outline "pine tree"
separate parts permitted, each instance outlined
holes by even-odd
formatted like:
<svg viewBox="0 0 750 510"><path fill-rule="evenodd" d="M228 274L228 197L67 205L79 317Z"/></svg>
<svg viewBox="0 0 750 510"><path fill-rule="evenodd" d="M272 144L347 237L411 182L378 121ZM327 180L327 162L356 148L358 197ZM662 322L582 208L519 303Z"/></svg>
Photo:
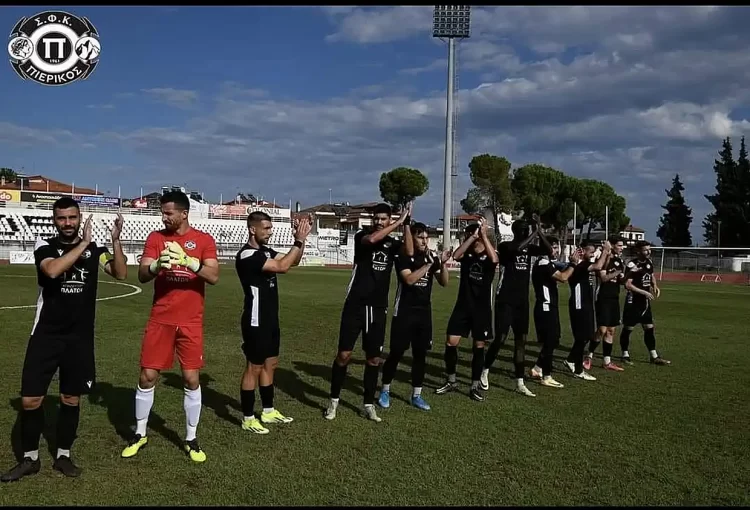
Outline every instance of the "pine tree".
<svg viewBox="0 0 750 510"><path fill-rule="evenodd" d="M711 246L717 246L718 240L718 226L721 221L722 245L727 246L728 239L726 235L729 225L727 221L730 217L737 192L737 163L733 160L733 156L731 140L728 136L722 143L722 150L718 152L720 159L714 161L714 169L717 179L715 195L704 195L714 208L714 212L708 214L703 221L704 239Z"/></svg>
<svg viewBox="0 0 750 510"><path fill-rule="evenodd" d="M662 206L665 211L661 219L657 234L665 247L674 246L678 246L687 247L692 246L692 238L690 232L690 225L692 222L692 213L691 208L687 206L683 193L685 189L679 178L679 174L675 174L671 189L665 191L668 197L667 204Z"/></svg>

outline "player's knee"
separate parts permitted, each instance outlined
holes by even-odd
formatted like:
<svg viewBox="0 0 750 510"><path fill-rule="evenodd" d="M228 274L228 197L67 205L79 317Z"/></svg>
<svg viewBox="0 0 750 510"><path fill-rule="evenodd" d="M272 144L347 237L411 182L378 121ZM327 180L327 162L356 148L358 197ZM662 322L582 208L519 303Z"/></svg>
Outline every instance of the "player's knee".
<svg viewBox="0 0 750 510"><path fill-rule="evenodd" d="M267 371L273 371L277 368L278 364L278 357L273 357L265 360L263 367L263 370Z"/></svg>
<svg viewBox="0 0 750 510"><path fill-rule="evenodd" d="M72 406L74 407L79 405L80 403L80 397L78 396L62 394L60 396L61 402L65 405Z"/></svg>
<svg viewBox="0 0 750 510"><path fill-rule="evenodd" d="M191 370L189 371L183 371L183 383L184 387L190 390L194 390L198 388L200 384L199 379L199 372L196 370Z"/></svg>
<svg viewBox="0 0 750 510"><path fill-rule="evenodd" d="M475 341L473 345L474 345L475 348L482 349L485 347L485 342L483 341Z"/></svg>
<svg viewBox="0 0 750 510"><path fill-rule="evenodd" d="M339 351L336 358L336 363L341 366L347 366L350 361L352 355L352 351Z"/></svg>
<svg viewBox="0 0 750 510"><path fill-rule="evenodd" d="M139 387L145 390L153 388L156 384L158 380L159 376L159 372L155 370L143 368L141 371L139 379Z"/></svg>
<svg viewBox="0 0 750 510"><path fill-rule="evenodd" d="M37 396L33 397L22 397L22 405L23 409L27 411L31 411L37 409L42 405L44 398L43 396Z"/></svg>
<svg viewBox="0 0 750 510"><path fill-rule="evenodd" d="M454 336L449 336L446 341L446 345L450 347L457 347L460 342L460 338L462 337Z"/></svg>
<svg viewBox="0 0 750 510"><path fill-rule="evenodd" d="M643 324L642 327L644 331L649 330L654 330L654 325L652 324Z"/></svg>
<svg viewBox="0 0 750 510"><path fill-rule="evenodd" d="M379 366L381 362L381 358L378 356L371 356L367 358L366 363L371 366Z"/></svg>

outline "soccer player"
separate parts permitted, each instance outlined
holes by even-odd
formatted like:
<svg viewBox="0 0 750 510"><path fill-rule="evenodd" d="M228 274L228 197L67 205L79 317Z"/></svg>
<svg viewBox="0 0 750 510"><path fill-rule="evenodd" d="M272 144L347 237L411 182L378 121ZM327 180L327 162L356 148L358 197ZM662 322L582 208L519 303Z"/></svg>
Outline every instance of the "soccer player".
<svg viewBox="0 0 750 510"><path fill-rule="evenodd" d="M591 274L600 271L605 265L611 249L610 243L606 240L600 257L594 261L596 249L593 241L585 241L580 244L581 259L574 269L573 273L568 280L571 292L569 300L569 315L574 339L574 343L565 364L577 378L593 382L597 379L584 370L583 366L584 350L594 337L596 327L595 322L594 299L591 284Z"/></svg>
<svg viewBox="0 0 750 510"><path fill-rule="evenodd" d="M536 396L524 384L525 361L525 348L529 327L529 287L532 262L531 257L550 256L552 250L545 236L541 234L539 221L534 230L529 236L529 226L525 220L515 220L511 227L514 237L512 241L503 242L498 245L499 262L503 269L498 283L494 316L495 338L487 350L479 386L484 390L489 389L488 374L512 326L514 338L514 363L516 383L515 391L530 397ZM537 238L541 241L541 245L530 244Z"/></svg>
<svg viewBox="0 0 750 510"><path fill-rule="evenodd" d="M657 353L651 302L660 297L661 292L653 275L653 263L650 258L651 244L646 241L638 241L635 245L636 257L627 263L625 278L625 286L627 293L623 313L623 327L620 338L620 343L623 363L632 364L629 352L629 340L633 329L637 324L641 324L644 332L644 339L646 346L649 351L651 363L658 365L669 365L671 362L663 358Z"/></svg>
<svg viewBox="0 0 750 510"><path fill-rule="evenodd" d="M249 239L236 255L235 267L244 292L244 305L241 321L243 341L242 347L247 363L241 381L241 403L243 415L242 429L265 435L270 431L262 423L291 423L293 419L282 414L274 408L274 372L277 366L280 346L279 306L277 274L285 274L294 266L298 266L303 254L305 241L311 229L310 221L306 218L295 222L295 243L286 254L280 254L267 245L273 233L271 217L263 212L257 211L250 214L247 219ZM263 410L259 421L254 414L256 385L260 394Z"/></svg>
<svg viewBox="0 0 750 510"><path fill-rule="evenodd" d="M57 453L52 467L67 477L78 477L82 470L72 462L70 451L77 434L80 412L80 396L90 392L95 382L95 357L94 340L98 273L100 266L108 275L123 281L127 275L127 265L120 241L123 219L119 213L111 231L114 256L105 248L92 241L92 217L88 216L80 238L81 217L79 204L70 197L62 197L53 204L53 215L57 236L46 240L37 240L34 251L38 283L40 292L34 320L23 366L21 383L22 409L20 417L23 458L16 466L0 477L1 482L17 481L25 476L38 473L41 467L38 450L45 417L42 404L54 375L59 368L60 405L56 431Z"/></svg>
<svg viewBox="0 0 750 510"><path fill-rule="evenodd" d="M203 322L205 283L214 285L218 282L219 270L215 241L209 234L193 229L188 220L190 204L188 197L180 191L170 191L161 196L160 202L164 229L153 232L147 237L138 272L139 281L144 284L154 279L154 296L152 308L143 336L140 359L141 370L135 397L135 410L136 428L135 435L121 454L124 458L134 457L148 441L147 432L148 419L154 400L154 390L161 371L171 369L176 351L181 368L184 386L183 406L186 416L185 450L190 459L196 462L204 462L207 458L195 438L202 405L199 378L200 369L204 366L203 351Z"/></svg>
<svg viewBox="0 0 750 510"><path fill-rule="evenodd" d="M341 317L337 354L332 364L330 398L324 417L329 420L335 419L341 390L346 377L347 368L357 339L362 333L362 345L366 358L363 380L364 392L364 414L367 419L377 422L382 421L375 411L374 404L379 372L380 356L384 345L391 273L396 255L402 248L402 243L389 235L406 222L411 213L411 204L407 205L398 220L391 222L391 206L381 203L376 206L373 212L373 227L359 232L354 237L355 246L354 265Z"/></svg>
<svg viewBox="0 0 750 510"><path fill-rule="evenodd" d="M598 272L599 287L597 287L595 308L597 328L595 337L589 345L588 353L584 360L584 370L590 370L595 351L604 338L603 355L603 369L618 372L625 370L611 361L614 336L617 328L620 324L620 305L619 301L620 287L623 283L625 265L621 257L624 245L621 238L614 236L609 239L611 247L611 252L604 269Z"/></svg>
<svg viewBox="0 0 750 510"><path fill-rule="evenodd" d="M446 381L444 385L436 389L436 394L444 394L457 389L456 368L458 357L457 347L461 338L471 334L473 342L471 398L476 401L483 401L484 397L480 391L480 378L484 364L485 342L492 339L492 283L499 260L497 253L487 236L487 226L481 219L478 224L469 225L465 230L465 240L454 252L453 257L460 265L460 280L456 303L449 319L446 334L447 338L444 354Z"/></svg>
<svg viewBox="0 0 750 510"><path fill-rule="evenodd" d="M381 407L386 408L390 407L390 386L396 372L397 367L405 352L411 346L413 359L411 373L413 390L411 404L422 410L430 410L429 406L422 396L422 387L425 374L427 353L432 347L432 324L431 299L433 276L443 288L448 284L448 270L443 266L451 257L451 250L444 251L439 258L428 249L428 234L426 224L416 223L413 228L405 225L405 253L396 256L395 263L398 280L390 337L391 341L389 355L383 366L382 386L378 402Z"/></svg>
<svg viewBox="0 0 750 510"><path fill-rule="evenodd" d="M541 385L556 388L564 388L563 384L552 378L553 359L554 351L559 344L561 335L559 311L558 283L566 283L573 274L575 268L580 261L579 254L575 251L569 256L570 264L558 263L557 259L560 255L560 247L559 240L555 238L549 238L549 242L552 248L552 256L541 256L537 260L532 271L532 282L535 294L534 319L537 338L537 342L541 344L540 354L535 365L531 370L532 378L541 379Z"/></svg>

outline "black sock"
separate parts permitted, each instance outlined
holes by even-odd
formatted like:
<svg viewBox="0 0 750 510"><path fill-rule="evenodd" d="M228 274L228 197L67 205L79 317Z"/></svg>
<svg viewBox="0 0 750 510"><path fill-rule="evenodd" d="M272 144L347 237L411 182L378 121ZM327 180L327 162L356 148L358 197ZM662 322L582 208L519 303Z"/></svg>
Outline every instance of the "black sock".
<svg viewBox="0 0 750 510"><path fill-rule="evenodd" d="M41 405L39 408L31 410L21 410L21 429L22 447L24 452L35 451L39 449L40 438L44 428L44 421L45 417L43 408Z"/></svg>
<svg viewBox="0 0 750 510"><path fill-rule="evenodd" d="M514 357L515 375L516 379L524 378L525 362L525 353L526 335L514 335Z"/></svg>
<svg viewBox="0 0 750 510"><path fill-rule="evenodd" d="M60 406L56 433L57 447L64 450L70 450L76 437L79 423L80 411L80 406L76 405L74 406L61 403Z"/></svg>
<svg viewBox="0 0 750 510"><path fill-rule="evenodd" d="M258 388L260 396L263 409L269 409L273 408L274 392L274 385L272 384L267 386L259 386Z"/></svg>
<svg viewBox="0 0 750 510"><path fill-rule="evenodd" d="M626 329L628 328L623 328L621 332L620 339L620 346L622 351L628 351L629 349L630 335L632 330Z"/></svg>
<svg viewBox="0 0 750 510"><path fill-rule="evenodd" d="M507 337L505 335L501 335L501 336L494 340L487 349L484 358L483 368L490 369L494 363L499 353L499 351L503 344L504 344Z"/></svg>
<svg viewBox="0 0 750 510"><path fill-rule="evenodd" d="M591 340L589 344L589 348L588 348L590 353L594 353L601 342L601 340L596 338Z"/></svg>
<svg viewBox="0 0 750 510"><path fill-rule="evenodd" d="M412 386L416 388L423 386L426 368L426 351L420 350L412 350L412 369L411 373L412 381Z"/></svg>
<svg viewBox="0 0 750 510"><path fill-rule="evenodd" d="M374 404L374 399L377 387L377 383L379 374L379 366L375 365L370 365L369 363L365 365L363 380L364 392L364 405Z"/></svg>
<svg viewBox="0 0 750 510"><path fill-rule="evenodd" d="M347 369L347 365L341 366L334 360L332 367L331 387L330 392L330 397L334 399L338 399L346 376Z"/></svg>
<svg viewBox="0 0 750 510"><path fill-rule="evenodd" d="M484 361L485 351L484 347L480 347L474 346L472 352L473 352L471 366L472 364L472 382L479 381L481 376L482 370L484 366Z"/></svg>
<svg viewBox="0 0 750 510"><path fill-rule="evenodd" d="M644 330L644 340L648 350L651 351L656 349L656 341L655 337L654 328L649 328Z"/></svg>
<svg viewBox="0 0 750 510"><path fill-rule="evenodd" d="M255 390L247 390L241 389L241 406L244 417L253 417L255 401Z"/></svg>
<svg viewBox="0 0 750 510"><path fill-rule="evenodd" d="M398 364L403 356L403 352L400 351L390 352L387 359L383 365L382 382L384 384L390 384L394 379Z"/></svg>
<svg viewBox="0 0 750 510"><path fill-rule="evenodd" d="M445 371L447 375L456 375L456 367L458 359L458 355L457 346L452 346L446 345L444 355L445 367Z"/></svg>
<svg viewBox="0 0 750 510"><path fill-rule="evenodd" d="M603 344L603 356L607 357L611 357L613 348L613 344L605 341Z"/></svg>

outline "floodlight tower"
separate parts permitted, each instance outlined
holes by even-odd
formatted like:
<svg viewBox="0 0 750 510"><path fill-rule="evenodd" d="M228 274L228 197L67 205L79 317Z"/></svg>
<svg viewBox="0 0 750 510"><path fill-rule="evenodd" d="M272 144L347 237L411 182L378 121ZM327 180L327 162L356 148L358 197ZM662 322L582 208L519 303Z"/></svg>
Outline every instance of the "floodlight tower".
<svg viewBox="0 0 750 510"><path fill-rule="evenodd" d="M455 132L454 120L455 112L454 102L455 96L456 62L456 40L470 37L470 5L458 6L437 5L434 9L433 24L433 38L448 39L448 74L446 120L446 134L444 168L444 194L443 217L443 246L445 250L451 248L452 202L452 172L454 164Z"/></svg>

